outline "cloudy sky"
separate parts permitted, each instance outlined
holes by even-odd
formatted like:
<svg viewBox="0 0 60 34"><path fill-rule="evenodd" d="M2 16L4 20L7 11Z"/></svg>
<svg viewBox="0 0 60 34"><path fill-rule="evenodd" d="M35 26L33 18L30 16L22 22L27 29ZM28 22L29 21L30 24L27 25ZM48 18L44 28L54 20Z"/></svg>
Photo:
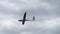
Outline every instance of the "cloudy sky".
<svg viewBox="0 0 60 34"><path fill-rule="evenodd" d="M0 34L60 34L60 0L0 0ZM23 18L23 15L26 10L27 14L26 20L27 19L32 20L32 18L34 15L36 19L35 20L35 21L26 22L25 25L20 24L23 23L18 21L18 20Z"/></svg>

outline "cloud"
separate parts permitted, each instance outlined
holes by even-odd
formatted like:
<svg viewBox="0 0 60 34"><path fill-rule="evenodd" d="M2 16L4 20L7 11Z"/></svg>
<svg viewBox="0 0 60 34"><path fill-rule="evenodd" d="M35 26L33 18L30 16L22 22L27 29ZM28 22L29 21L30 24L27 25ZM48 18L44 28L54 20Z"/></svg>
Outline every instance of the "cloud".
<svg viewBox="0 0 60 34"><path fill-rule="evenodd" d="M0 33L3 34L60 34L59 31L60 31L59 27L60 29L60 24L59 26L60 22L59 24L60 20L59 22L60 18L59 16L60 16L59 12L60 14L59 10L60 12L59 7L60 9L59 2L60 4L59 0L55 1L56 0L0 0ZM23 22L18 22L18 20L22 18L25 11L27 11L27 19L31 19L32 21L32 17L35 16L36 20L35 21L27 22L26 21L25 25L20 24Z"/></svg>
<svg viewBox="0 0 60 34"><path fill-rule="evenodd" d="M23 32L20 34L33 34L30 32Z"/></svg>
<svg viewBox="0 0 60 34"><path fill-rule="evenodd" d="M16 10L16 12L19 8L19 6L17 4L8 2L9 1L0 1L0 5L1 5L5 8L12 10Z"/></svg>

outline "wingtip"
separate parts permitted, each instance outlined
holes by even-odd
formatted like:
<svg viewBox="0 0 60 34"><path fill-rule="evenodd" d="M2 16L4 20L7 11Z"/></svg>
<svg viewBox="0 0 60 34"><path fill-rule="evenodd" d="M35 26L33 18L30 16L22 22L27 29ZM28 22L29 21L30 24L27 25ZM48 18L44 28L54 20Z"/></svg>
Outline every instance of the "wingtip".
<svg viewBox="0 0 60 34"><path fill-rule="evenodd" d="M34 22L35 18L33 15L33 20Z"/></svg>
<svg viewBox="0 0 60 34"><path fill-rule="evenodd" d="M24 25L23 23L22 25Z"/></svg>

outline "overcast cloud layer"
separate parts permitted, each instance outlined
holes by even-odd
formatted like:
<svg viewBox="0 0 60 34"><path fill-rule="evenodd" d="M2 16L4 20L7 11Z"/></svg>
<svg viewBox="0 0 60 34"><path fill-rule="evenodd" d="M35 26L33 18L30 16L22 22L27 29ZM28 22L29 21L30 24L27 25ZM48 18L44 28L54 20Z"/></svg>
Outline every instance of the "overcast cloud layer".
<svg viewBox="0 0 60 34"><path fill-rule="evenodd" d="M0 0L0 34L60 34L60 0ZM27 14L27 19L32 20L32 18L34 15L36 19L35 20L35 21L26 22L25 25L22 25L21 22L18 21L18 20L23 18L23 15L26 10Z"/></svg>

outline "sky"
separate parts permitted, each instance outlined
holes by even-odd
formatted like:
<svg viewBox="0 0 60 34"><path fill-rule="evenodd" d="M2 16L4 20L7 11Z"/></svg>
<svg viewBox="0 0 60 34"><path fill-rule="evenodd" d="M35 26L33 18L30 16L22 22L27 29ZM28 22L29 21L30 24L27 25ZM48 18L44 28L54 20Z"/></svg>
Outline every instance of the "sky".
<svg viewBox="0 0 60 34"><path fill-rule="evenodd" d="M60 34L60 0L0 0L0 34ZM35 16L35 21L30 21L24 23L26 24L22 25L22 22L20 22L17 20L23 19L24 12L27 12L27 16L26 19L30 20L34 19L31 17Z"/></svg>

